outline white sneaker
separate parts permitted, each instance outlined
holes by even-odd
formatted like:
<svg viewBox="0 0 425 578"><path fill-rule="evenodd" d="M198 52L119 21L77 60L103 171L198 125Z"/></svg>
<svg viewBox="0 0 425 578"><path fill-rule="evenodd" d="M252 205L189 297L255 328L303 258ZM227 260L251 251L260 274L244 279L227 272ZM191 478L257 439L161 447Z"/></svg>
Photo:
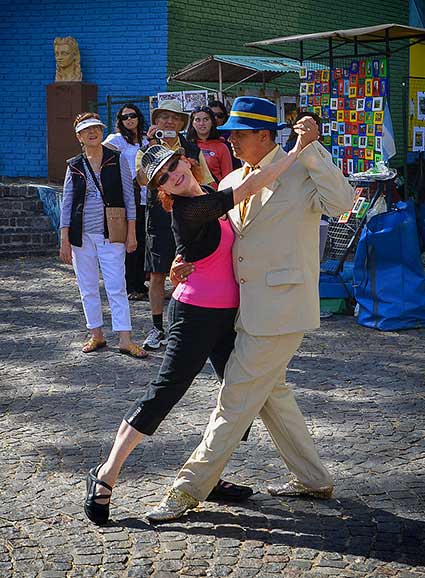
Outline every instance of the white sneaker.
<svg viewBox="0 0 425 578"><path fill-rule="evenodd" d="M162 345L166 345L168 340L167 339L164 332L159 330L155 327L152 327L143 343L143 349L149 350L158 349Z"/></svg>
<svg viewBox="0 0 425 578"><path fill-rule="evenodd" d="M273 496L308 497L322 499L329 499L332 497L333 489L333 485L316 488L311 488L306 486L294 477L292 476L287 483L281 484L274 484L267 487L267 491Z"/></svg>

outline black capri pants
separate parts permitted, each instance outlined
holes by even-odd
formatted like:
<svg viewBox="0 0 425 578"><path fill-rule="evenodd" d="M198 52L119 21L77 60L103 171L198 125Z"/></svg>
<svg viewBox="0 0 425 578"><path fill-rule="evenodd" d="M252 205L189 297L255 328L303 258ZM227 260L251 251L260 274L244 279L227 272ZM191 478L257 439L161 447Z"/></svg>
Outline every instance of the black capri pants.
<svg viewBox="0 0 425 578"><path fill-rule="evenodd" d="M223 379L225 366L233 348L235 337L234 324L237 308L220 309L199 307L177 301L171 298L168 310L169 336L163 361L156 379L152 381L143 397L136 401L124 418L126 422L143 434L152 435L171 410L184 395L199 372L209 358L219 379Z"/></svg>

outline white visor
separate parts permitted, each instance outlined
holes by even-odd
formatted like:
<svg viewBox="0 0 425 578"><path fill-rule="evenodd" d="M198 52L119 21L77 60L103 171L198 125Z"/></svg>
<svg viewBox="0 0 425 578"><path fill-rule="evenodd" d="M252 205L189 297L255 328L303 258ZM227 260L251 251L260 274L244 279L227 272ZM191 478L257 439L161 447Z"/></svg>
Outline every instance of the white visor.
<svg viewBox="0 0 425 578"><path fill-rule="evenodd" d="M94 118L89 118L84 120L77 124L75 128L75 132L78 133L82 130L87 128L91 126L100 126L106 129L106 125L103 124L101 120Z"/></svg>

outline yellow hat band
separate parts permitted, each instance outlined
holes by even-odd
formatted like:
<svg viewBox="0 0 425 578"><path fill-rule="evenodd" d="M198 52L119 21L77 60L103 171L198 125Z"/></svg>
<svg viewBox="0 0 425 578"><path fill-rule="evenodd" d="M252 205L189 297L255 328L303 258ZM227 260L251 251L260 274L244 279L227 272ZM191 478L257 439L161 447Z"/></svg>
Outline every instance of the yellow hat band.
<svg viewBox="0 0 425 578"><path fill-rule="evenodd" d="M253 113L245 112L231 111L229 116L235 116L244 118L248 118L252 119L261 120L268 122L276 123L278 120L278 118L273 116L264 115Z"/></svg>

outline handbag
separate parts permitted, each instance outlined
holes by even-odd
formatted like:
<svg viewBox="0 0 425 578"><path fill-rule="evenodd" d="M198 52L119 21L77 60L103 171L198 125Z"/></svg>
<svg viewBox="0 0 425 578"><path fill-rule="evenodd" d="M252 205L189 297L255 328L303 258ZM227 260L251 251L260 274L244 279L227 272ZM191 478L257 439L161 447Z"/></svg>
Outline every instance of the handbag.
<svg viewBox="0 0 425 578"><path fill-rule="evenodd" d="M127 227L126 212L125 208L117 207L110 207L106 206L105 211L110 243L125 243L127 239Z"/></svg>
<svg viewBox="0 0 425 578"><path fill-rule="evenodd" d="M88 160L87 161L87 166L95 184L101 194L105 207L105 213L107 225L109 242L112 243L125 243L127 239L127 228L126 209L123 207L111 207L106 205L102 187L97 178Z"/></svg>

